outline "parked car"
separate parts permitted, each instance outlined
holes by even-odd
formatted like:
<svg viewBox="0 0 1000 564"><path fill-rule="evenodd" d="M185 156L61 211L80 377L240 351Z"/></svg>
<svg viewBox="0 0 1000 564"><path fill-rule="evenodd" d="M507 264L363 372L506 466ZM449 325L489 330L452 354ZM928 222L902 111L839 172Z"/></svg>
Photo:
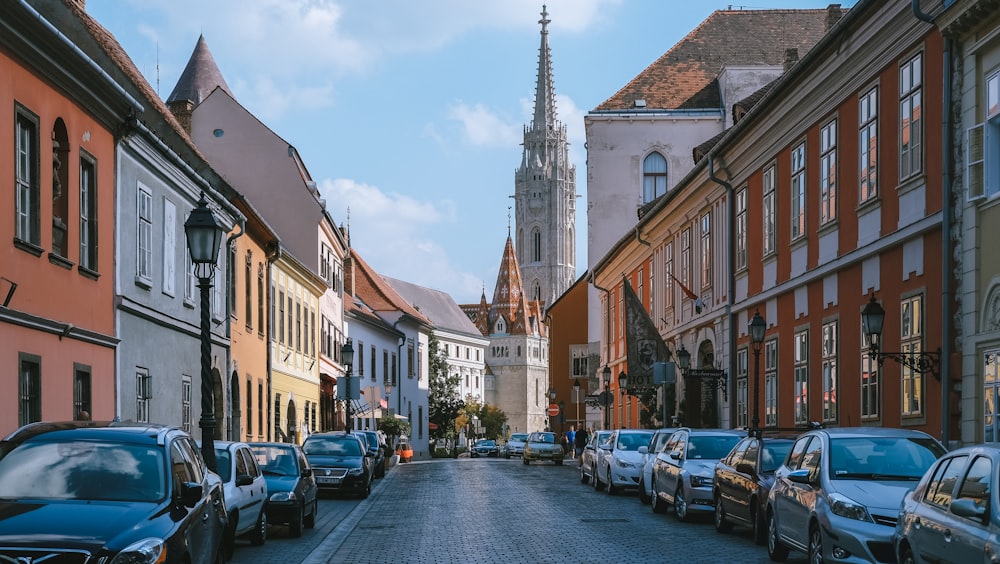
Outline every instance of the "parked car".
<svg viewBox="0 0 1000 564"><path fill-rule="evenodd" d="M640 482L638 489L639 500L643 503L649 503L651 500L652 490L651 486L652 476L652 469L656 456L662 449L670 437L676 430L676 428L663 428L655 430L650 439L648 444L639 448L639 452L641 456Z"/></svg>
<svg viewBox="0 0 1000 564"><path fill-rule="evenodd" d="M385 467L388 448L382 433L378 431L365 430L356 432L364 435L366 445L368 449L373 455L372 461L373 469L373 478L379 478L384 477L385 473Z"/></svg>
<svg viewBox="0 0 1000 564"><path fill-rule="evenodd" d="M400 457L400 461L404 463L410 462L413 456L413 451L412 446L409 442L405 440L401 440L396 447L396 452Z"/></svg>
<svg viewBox="0 0 1000 564"><path fill-rule="evenodd" d="M528 465L533 460L551 460L557 465L562 465L564 456L564 452L562 447L557 441L555 433L549 432L533 432L528 435L525 445L522 458L523 464Z"/></svg>
<svg viewBox="0 0 1000 564"><path fill-rule="evenodd" d="M249 443L255 458L265 477L268 492L267 519L270 524L287 525L290 537L301 537L303 526L313 529L318 513L318 490L312 469L301 448L297 444L283 443Z"/></svg>
<svg viewBox="0 0 1000 564"><path fill-rule="evenodd" d="M528 435L527 433L512 433L507 443L504 455L508 459L515 455L519 457L523 456L524 445Z"/></svg>
<svg viewBox="0 0 1000 564"><path fill-rule="evenodd" d="M715 512L715 527L718 532L728 532L734 524L751 527L753 540L760 545L766 544L767 525L763 509L766 505L769 493L774 481L774 473L785 459L793 444L794 436L765 436L751 436L743 439L716 465L713 480L713 493Z"/></svg>
<svg viewBox="0 0 1000 564"><path fill-rule="evenodd" d="M475 442L470 452L470 457L477 457L482 456L495 457L499 457L499 447L494 439L480 439Z"/></svg>
<svg viewBox="0 0 1000 564"><path fill-rule="evenodd" d="M812 429L797 438L786 460L776 471L774 484L768 498L768 553L772 560L783 561L791 549L807 553L810 561L894 561L892 540L903 497L921 478L937 458L945 454L945 448L929 434L913 430L875 427Z"/></svg>
<svg viewBox="0 0 1000 564"><path fill-rule="evenodd" d="M728 454L745 434L739 431L715 429L697 429L681 428L672 435L663 449L657 456L653 466L651 506L654 512L664 512L667 504L672 505L676 519L686 521L693 513L705 513L714 511L712 488L715 465Z"/></svg>
<svg viewBox="0 0 1000 564"><path fill-rule="evenodd" d="M597 453L600 445L605 443L611 435L611 430L598 430L593 433L581 456L580 464L581 483L587 483L596 484L596 475L595 470L597 462Z"/></svg>
<svg viewBox="0 0 1000 564"><path fill-rule="evenodd" d="M638 488L641 474L641 460L642 456L639 451L640 447L648 447L649 440L653 434L653 430L623 429L613 431L607 443L607 454L601 458L601 462L597 467L595 475L599 484L605 484L609 495L614 495L623 488Z"/></svg>
<svg viewBox="0 0 1000 564"><path fill-rule="evenodd" d="M926 562L986 562L996 555L995 548L1000 538L1000 506L997 502L1000 489L998 474L1000 470L1000 445L994 444L969 446L952 451L940 458L929 468L915 488L904 496L893 538L897 561L903 563Z"/></svg>
<svg viewBox="0 0 1000 564"><path fill-rule="evenodd" d="M0 533L4 562L39 562L62 553L57 559L83 561L88 553L101 562L185 562L207 564L222 561L224 537L228 519L221 480L207 469L193 438L176 427L128 423L79 421L71 422L42 422L25 425L0 441Z"/></svg>
<svg viewBox="0 0 1000 564"><path fill-rule="evenodd" d="M266 501L268 496L266 480L248 444L241 442L214 441L217 463L217 473L222 481L229 521L224 544L227 558L231 558L236 538L247 535L253 545L261 545L266 542L267 530Z"/></svg>
<svg viewBox="0 0 1000 564"><path fill-rule="evenodd" d="M363 434L355 433L330 432L310 435L302 445L302 449L313 471L319 492L354 494L366 499L370 494L374 473L373 469L374 451L369 449Z"/></svg>

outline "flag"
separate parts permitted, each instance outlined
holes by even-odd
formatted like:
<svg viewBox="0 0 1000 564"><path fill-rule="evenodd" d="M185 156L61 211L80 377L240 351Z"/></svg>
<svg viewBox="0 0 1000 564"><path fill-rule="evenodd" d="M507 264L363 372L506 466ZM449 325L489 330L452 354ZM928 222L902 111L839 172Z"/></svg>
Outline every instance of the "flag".
<svg viewBox="0 0 1000 564"><path fill-rule="evenodd" d="M686 297L694 301L695 313L701 313L704 304L700 297L687 287L675 276L671 273L670 275L679 286Z"/></svg>
<svg viewBox="0 0 1000 564"><path fill-rule="evenodd" d="M634 292L627 278L623 283L625 295L624 305L625 313L625 333L626 341L628 382L630 386L643 387L654 387L653 370L653 363L658 362L666 362L669 357L669 352L654 324L639 299Z"/></svg>

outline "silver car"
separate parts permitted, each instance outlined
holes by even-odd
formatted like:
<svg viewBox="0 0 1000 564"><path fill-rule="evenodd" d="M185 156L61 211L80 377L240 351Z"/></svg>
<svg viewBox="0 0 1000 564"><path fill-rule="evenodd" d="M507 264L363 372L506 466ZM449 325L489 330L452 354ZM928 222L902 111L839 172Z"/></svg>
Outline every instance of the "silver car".
<svg viewBox="0 0 1000 564"><path fill-rule="evenodd" d="M638 496L640 501L645 504L650 503L652 494L652 467L657 455L663 448L668 440L677 429L675 428L662 428L655 431L650 439L648 445L639 448L639 452L642 458L640 463L642 464L638 492Z"/></svg>
<svg viewBox="0 0 1000 564"><path fill-rule="evenodd" d="M945 449L937 440L925 433L913 430L873 427L819 429L808 431L797 438L786 460L775 472L775 481L769 494L766 514L768 521L768 553L772 560L783 561L792 550L808 553L810 562L895 562L892 540L902 500Z"/></svg>
<svg viewBox="0 0 1000 564"><path fill-rule="evenodd" d="M893 539L898 563L926 562L984 562L996 557L995 547L1000 543L1000 482L1000 444L991 444L965 447L950 452L938 460L925 474L919 484L904 497Z"/></svg>
<svg viewBox="0 0 1000 564"><path fill-rule="evenodd" d="M607 485L608 495L614 495L623 488L638 488L641 474L641 462L642 456L639 451L640 447L647 447L653 433L651 430L624 429L614 431L608 440L606 456L599 458L600 462L596 470L597 481Z"/></svg>
<svg viewBox="0 0 1000 564"><path fill-rule="evenodd" d="M248 535L253 545L260 545L265 543L267 535L266 501L268 496L266 481L249 446L241 442L214 441L213 445L216 452L218 474L223 484L224 497L229 515L229 524L224 541L227 556L231 557L236 537Z"/></svg>
<svg viewBox="0 0 1000 564"><path fill-rule="evenodd" d="M528 436L528 433L513 433L505 446L504 457L508 459L514 456L520 457L523 456L523 451L526 440Z"/></svg>
<svg viewBox="0 0 1000 564"><path fill-rule="evenodd" d="M595 470L597 462L597 455L600 445L604 444L610 436L611 431L607 430L598 430L593 433L582 454L579 463L581 478L581 483L590 483L596 486L596 477Z"/></svg>
<svg viewBox="0 0 1000 564"><path fill-rule="evenodd" d="M665 511L668 504L673 506L675 517L680 521L685 521L694 513L714 513L714 503L712 487L715 467L719 460L726 456L746 433L739 431L716 429L697 429L681 428L672 435L653 463L651 505L654 512L661 513Z"/></svg>

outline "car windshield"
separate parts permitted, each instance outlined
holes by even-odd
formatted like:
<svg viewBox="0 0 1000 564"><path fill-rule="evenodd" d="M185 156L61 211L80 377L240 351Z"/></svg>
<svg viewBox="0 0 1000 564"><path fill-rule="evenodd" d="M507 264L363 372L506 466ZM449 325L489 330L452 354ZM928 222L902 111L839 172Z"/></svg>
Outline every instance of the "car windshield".
<svg viewBox="0 0 1000 564"><path fill-rule="evenodd" d="M334 437L323 437L314 435L305 441L302 447L306 455L334 456L357 457L362 456L362 448L360 442L352 437L346 437L342 436Z"/></svg>
<svg viewBox="0 0 1000 564"><path fill-rule="evenodd" d="M832 479L861 479L918 481L934 461L946 452L936 440L922 437L893 437L873 436L867 437L834 438L830 440L830 455L829 460Z"/></svg>
<svg viewBox="0 0 1000 564"><path fill-rule="evenodd" d="M493 440L479 440L481 441L477 441L476 446L485 447L491 447L495 446L495 441Z"/></svg>
<svg viewBox="0 0 1000 564"><path fill-rule="evenodd" d="M554 444L556 441L554 433L542 432L544 433L534 433L529 436L529 441L532 442L547 443Z"/></svg>
<svg viewBox="0 0 1000 564"><path fill-rule="evenodd" d="M231 455L228 449L215 448L217 463L217 473L225 484L231 481Z"/></svg>
<svg viewBox="0 0 1000 564"><path fill-rule="evenodd" d="M687 446L687 459L694 459L719 460L727 455L741 438L739 435L692 435Z"/></svg>
<svg viewBox="0 0 1000 564"><path fill-rule="evenodd" d="M637 451L639 447L648 445L650 437L650 433L619 433L617 440L616 447L618 450L629 451Z"/></svg>
<svg viewBox="0 0 1000 564"><path fill-rule="evenodd" d="M527 434L518 434L516 433L511 435L510 442L523 442L527 439Z"/></svg>
<svg viewBox="0 0 1000 564"><path fill-rule="evenodd" d="M296 462L295 452L291 447L275 446L255 446L251 447L258 464L261 468L264 474L283 476L296 476L299 474Z"/></svg>
<svg viewBox="0 0 1000 564"><path fill-rule="evenodd" d="M667 442L672 434L673 433L658 433L655 437L655 441L652 446L649 450L650 453L659 453Z"/></svg>
<svg viewBox="0 0 1000 564"><path fill-rule="evenodd" d="M783 463L793 444L792 440L782 440L774 442L765 441L763 445L763 450L761 453L761 473L774 472Z"/></svg>
<svg viewBox="0 0 1000 564"><path fill-rule="evenodd" d="M163 451L158 447L95 441L30 441L16 447L0 460L0 499L52 499L152 502L162 500L166 494L166 466Z"/></svg>

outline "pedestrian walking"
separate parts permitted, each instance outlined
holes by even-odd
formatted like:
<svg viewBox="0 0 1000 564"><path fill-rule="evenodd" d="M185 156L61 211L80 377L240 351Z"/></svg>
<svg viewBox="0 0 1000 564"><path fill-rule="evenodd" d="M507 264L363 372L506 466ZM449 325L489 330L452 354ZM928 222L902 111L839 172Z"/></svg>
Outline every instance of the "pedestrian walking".
<svg viewBox="0 0 1000 564"><path fill-rule="evenodd" d="M575 452L575 425L571 425L565 436L567 446L564 450L564 457L571 457Z"/></svg>
<svg viewBox="0 0 1000 564"><path fill-rule="evenodd" d="M589 433L585 428L581 428L575 435L574 445L575 449L575 457L579 460L582 456L582 454L589 440Z"/></svg>
<svg viewBox="0 0 1000 564"><path fill-rule="evenodd" d="M569 450L571 444L568 439L568 433L563 433L561 440L564 455L564 459Z"/></svg>

